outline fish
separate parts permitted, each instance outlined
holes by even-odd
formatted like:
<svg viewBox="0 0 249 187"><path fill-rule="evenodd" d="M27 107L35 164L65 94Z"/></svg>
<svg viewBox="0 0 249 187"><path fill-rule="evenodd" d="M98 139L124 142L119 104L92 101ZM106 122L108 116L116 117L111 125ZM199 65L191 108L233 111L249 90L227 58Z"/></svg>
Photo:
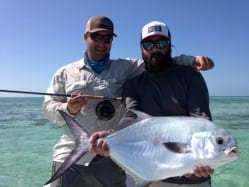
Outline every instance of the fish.
<svg viewBox="0 0 249 187"><path fill-rule="evenodd" d="M208 166L214 169L222 166L239 158L239 151L237 139L223 127L217 125L213 122L204 118L199 117L181 116L151 116L140 111L132 110L128 111L136 116L129 121L129 125L122 128L118 128L102 139L107 142L110 153L110 158L130 175L135 181L137 186L144 186L150 182L162 180L170 177L181 176L188 173L193 173L193 168L198 165ZM89 151L88 148L83 141L86 135L90 136L81 124L69 115L63 111L59 111L76 138L76 145L74 149L61 166L49 180L44 184L49 184L61 176L72 165Z"/></svg>

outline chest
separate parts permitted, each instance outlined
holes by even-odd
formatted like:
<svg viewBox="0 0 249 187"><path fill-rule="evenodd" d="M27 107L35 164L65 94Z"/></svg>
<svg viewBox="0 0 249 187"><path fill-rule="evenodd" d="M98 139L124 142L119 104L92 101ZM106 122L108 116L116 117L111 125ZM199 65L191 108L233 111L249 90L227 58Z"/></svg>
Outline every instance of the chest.
<svg viewBox="0 0 249 187"><path fill-rule="evenodd" d="M67 74L66 79L65 89L68 95L69 94L77 94L81 92L82 93L92 95L99 95L111 97L115 97L120 96L121 92L121 90L124 80L124 78L113 73L109 71L105 71L100 74L98 74L88 69L82 69L77 73L71 74Z"/></svg>
<svg viewBox="0 0 249 187"><path fill-rule="evenodd" d="M139 104L143 111L148 113L152 115L185 115L187 109L188 87L188 80L177 77L177 75L172 76L158 77L146 77L138 84L137 84L139 100Z"/></svg>

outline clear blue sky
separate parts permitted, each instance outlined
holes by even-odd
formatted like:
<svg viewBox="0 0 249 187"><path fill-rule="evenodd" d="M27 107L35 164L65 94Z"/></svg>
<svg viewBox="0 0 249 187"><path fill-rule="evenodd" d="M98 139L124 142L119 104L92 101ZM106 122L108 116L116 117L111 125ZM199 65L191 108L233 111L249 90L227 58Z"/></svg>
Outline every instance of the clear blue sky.
<svg viewBox="0 0 249 187"><path fill-rule="evenodd" d="M161 0L145 1L127 0L123 1L115 0L21 0L0 0L0 89L35 91L45 92L53 74L60 67L73 61L80 59L85 49L85 44L83 40L83 34L86 22L92 15L105 15L111 18L115 25L115 31L118 36L114 41L111 53L111 58L124 57L129 57L140 58L139 40L141 27L148 22L155 20L166 22L171 30L173 43L175 47L173 50L173 55L185 54L196 55L206 55L210 57L214 60L216 65L214 69L203 73L209 89L210 96L242 96L249 95L249 35L249 10L249 1L245 0L210 0L206 1L194 0ZM13 94L0 93L0 96L16 96Z"/></svg>

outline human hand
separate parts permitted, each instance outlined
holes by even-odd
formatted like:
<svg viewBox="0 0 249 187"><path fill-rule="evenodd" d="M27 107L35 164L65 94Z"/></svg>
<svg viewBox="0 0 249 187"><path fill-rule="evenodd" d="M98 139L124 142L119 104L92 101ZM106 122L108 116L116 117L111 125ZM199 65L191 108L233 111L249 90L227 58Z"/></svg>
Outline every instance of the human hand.
<svg viewBox="0 0 249 187"><path fill-rule="evenodd" d="M70 114L75 114L79 113L81 109L87 102L87 98L81 93L77 95L74 95L68 100L67 105L67 109Z"/></svg>
<svg viewBox="0 0 249 187"><path fill-rule="evenodd" d="M203 70L208 70L213 68L214 66L214 62L209 57L201 56L196 56L193 62L193 68L198 71Z"/></svg>
<svg viewBox="0 0 249 187"><path fill-rule="evenodd" d="M208 177L208 176L213 174L214 173L214 169L213 169L208 166L204 166L200 165L201 166L196 166L194 169L194 175L198 177Z"/></svg>
<svg viewBox="0 0 249 187"><path fill-rule="evenodd" d="M195 173L191 174L187 174L183 176L188 177L190 177L194 175L197 177L208 177L208 176L213 174L214 173L214 169L213 169L208 166L204 166L200 165L195 167L194 166L193 172Z"/></svg>
<svg viewBox="0 0 249 187"><path fill-rule="evenodd" d="M109 149L107 143L107 142L102 139L98 139L101 138L102 138L108 135L109 133L110 135L110 131L98 131L100 132L96 132L91 135L89 141L90 145L89 147L89 151L100 155L105 157L109 157Z"/></svg>

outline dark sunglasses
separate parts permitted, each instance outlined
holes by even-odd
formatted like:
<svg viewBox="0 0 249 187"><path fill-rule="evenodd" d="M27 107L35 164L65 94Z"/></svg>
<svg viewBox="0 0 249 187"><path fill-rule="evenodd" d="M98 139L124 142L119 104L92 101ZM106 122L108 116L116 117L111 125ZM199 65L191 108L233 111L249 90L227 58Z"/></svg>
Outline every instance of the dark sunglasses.
<svg viewBox="0 0 249 187"><path fill-rule="evenodd" d="M165 39L160 39L162 40L152 41L148 40L148 41L141 42L144 49L147 50L151 50L155 47L159 49L164 49L170 46L170 45L169 41Z"/></svg>
<svg viewBox="0 0 249 187"><path fill-rule="evenodd" d="M90 33L89 31L89 35L92 40L96 42L98 42L111 43L112 39L113 41L113 36L112 34L104 35L100 34L96 32Z"/></svg>

